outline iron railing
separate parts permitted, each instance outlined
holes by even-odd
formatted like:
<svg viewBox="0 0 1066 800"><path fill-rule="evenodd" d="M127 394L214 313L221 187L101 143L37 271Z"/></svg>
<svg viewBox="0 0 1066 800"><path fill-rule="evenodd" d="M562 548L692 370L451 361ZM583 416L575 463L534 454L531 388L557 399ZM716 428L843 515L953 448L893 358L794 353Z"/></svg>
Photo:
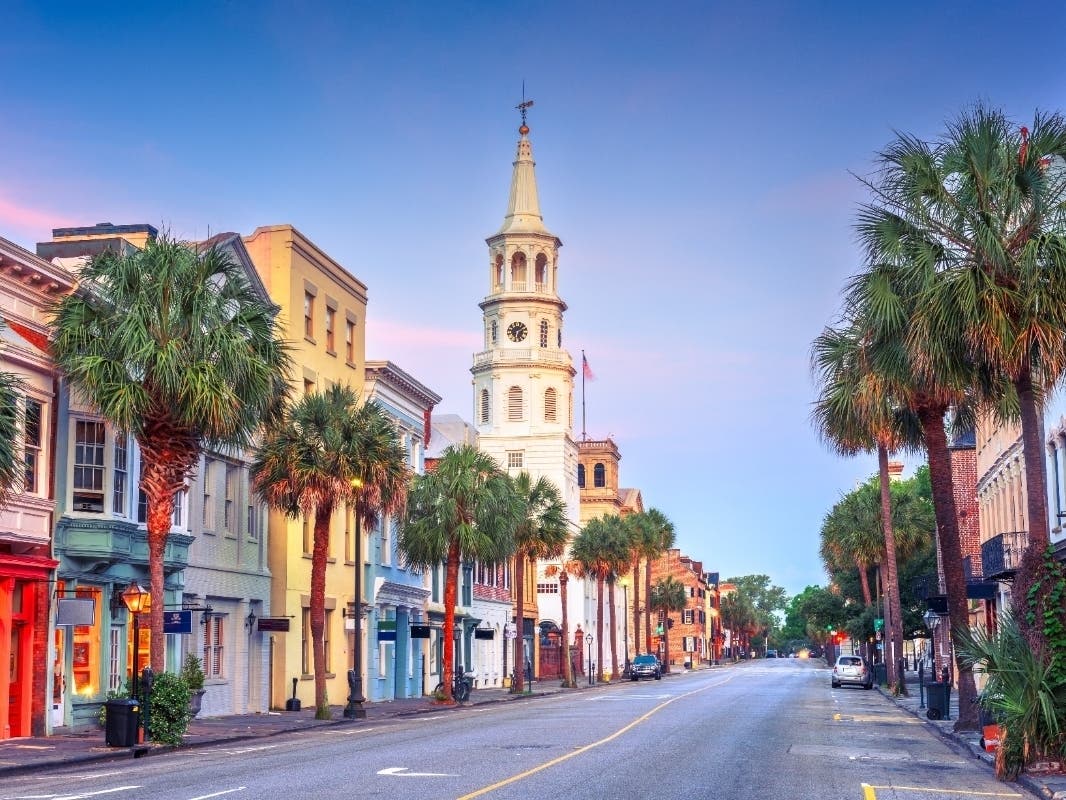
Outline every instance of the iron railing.
<svg viewBox="0 0 1066 800"><path fill-rule="evenodd" d="M1008 580L1013 577L1020 563L1028 538L1028 531L1014 531L1000 534L989 539L981 544L981 556L985 581L996 580Z"/></svg>

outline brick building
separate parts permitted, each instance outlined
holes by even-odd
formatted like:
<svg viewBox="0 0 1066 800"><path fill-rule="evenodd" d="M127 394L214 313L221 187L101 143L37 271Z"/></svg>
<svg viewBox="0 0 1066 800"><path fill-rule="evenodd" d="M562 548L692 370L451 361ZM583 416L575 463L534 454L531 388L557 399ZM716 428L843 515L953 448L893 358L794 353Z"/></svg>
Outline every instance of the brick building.
<svg viewBox="0 0 1066 800"><path fill-rule="evenodd" d="M667 622L664 614L660 614L659 624L663 626L664 635L669 637L668 664L693 668L710 659L708 615L706 605L708 586L702 563L682 554L678 548L672 548L653 564L652 577L654 583L670 575L685 587L687 598L685 609L672 617L672 626ZM665 661L667 656L665 643L660 635L658 645L658 656Z"/></svg>

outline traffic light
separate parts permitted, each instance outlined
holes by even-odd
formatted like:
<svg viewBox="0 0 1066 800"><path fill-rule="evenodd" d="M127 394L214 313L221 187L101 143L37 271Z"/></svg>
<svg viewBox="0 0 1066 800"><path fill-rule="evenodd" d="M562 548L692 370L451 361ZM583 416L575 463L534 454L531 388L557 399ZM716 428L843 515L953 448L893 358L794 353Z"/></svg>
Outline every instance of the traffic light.
<svg viewBox="0 0 1066 800"><path fill-rule="evenodd" d="M656 635L663 635L664 631L664 627L662 623L659 623L656 630Z"/></svg>
<svg viewBox="0 0 1066 800"><path fill-rule="evenodd" d="M882 631L884 627L884 618L875 618L874 623L874 631Z"/></svg>

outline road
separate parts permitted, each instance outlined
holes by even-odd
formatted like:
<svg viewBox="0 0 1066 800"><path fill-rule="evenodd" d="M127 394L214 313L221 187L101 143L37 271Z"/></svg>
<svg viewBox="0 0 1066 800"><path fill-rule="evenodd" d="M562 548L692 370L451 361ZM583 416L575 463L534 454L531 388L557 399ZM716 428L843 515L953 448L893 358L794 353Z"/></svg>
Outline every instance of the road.
<svg viewBox="0 0 1066 800"><path fill-rule="evenodd" d="M987 766L934 736L921 721L901 711L876 691L829 687L829 673L820 661L777 659L588 691L291 734L245 744L236 743L4 780L0 795L5 800L142 800L301 800L305 798L491 798L714 798L772 800L938 800L975 797L1030 798L1022 788L996 782Z"/></svg>

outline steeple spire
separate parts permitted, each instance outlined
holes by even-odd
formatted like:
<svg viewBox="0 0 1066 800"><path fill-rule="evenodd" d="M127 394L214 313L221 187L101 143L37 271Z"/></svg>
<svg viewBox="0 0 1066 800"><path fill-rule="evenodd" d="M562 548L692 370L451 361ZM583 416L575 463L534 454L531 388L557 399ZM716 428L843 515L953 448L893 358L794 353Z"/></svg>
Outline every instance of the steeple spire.
<svg viewBox="0 0 1066 800"><path fill-rule="evenodd" d="M518 130L520 135L517 147L516 159L513 163L513 170L508 207L503 224L497 233L532 232L547 233L540 210L531 145L528 136L530 130L526 122L527 110L534 105L532 100L526 101L523 82L523 102L516 107L521 113L522 123Z"/></svg>

